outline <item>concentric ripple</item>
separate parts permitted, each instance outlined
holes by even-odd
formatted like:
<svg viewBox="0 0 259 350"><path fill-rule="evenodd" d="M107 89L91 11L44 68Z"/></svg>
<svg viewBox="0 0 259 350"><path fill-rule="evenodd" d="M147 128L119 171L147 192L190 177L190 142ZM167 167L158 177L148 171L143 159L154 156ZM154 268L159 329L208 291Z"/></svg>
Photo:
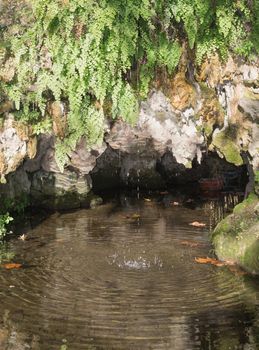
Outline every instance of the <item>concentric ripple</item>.
<svg viewBox="0 0 259 350"><path fill-rule="evenodd" d="M11 246L16 253L15 261L23 263L24 268L10 271L0 269L0 289L2 324L0 331L0 346L2 341L6 349L78 350L83 349L172 349L180 350L197 349L258 349L258 316L257 306L259 287L256 282L231 271L226 267L219 267L197 264L194 258L207 256L211 249L208 238L208 229L212 213L206 209L208 206L190 209L179 206L166 207L157 202L134 201L125 199L122 205L108 204L94 210L84 210L63 215L55 214L28 234L28 241L14 241ZM195 228L188 224L194 221L206 222L206 228Z"/></svg>

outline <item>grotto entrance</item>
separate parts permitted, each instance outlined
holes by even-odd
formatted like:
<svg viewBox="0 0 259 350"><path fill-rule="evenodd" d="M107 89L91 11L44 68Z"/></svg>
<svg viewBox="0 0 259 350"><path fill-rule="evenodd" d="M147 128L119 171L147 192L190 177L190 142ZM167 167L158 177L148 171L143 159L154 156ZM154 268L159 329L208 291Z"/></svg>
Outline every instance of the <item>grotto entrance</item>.
<svg viewBox="0 0 259 350"><path fill-rule="evenodd" d="M98 158L96 166L90 174L92 179L93 186L93 190L98 193L108 190L112 190L121 188L128 189L148 191L163 190L169 190L198 195L220 195L220 193L237 193L241 196L246 197L246 188L249 181L249 170L248 165L236 166L219 157L216 153L209 152L203 156L200 164L196 158L187 166L178 163L172 153L168 151L160 158L156 158L155 155L149 156L136 154L132 155L108 147L106 151Z"/></svg>

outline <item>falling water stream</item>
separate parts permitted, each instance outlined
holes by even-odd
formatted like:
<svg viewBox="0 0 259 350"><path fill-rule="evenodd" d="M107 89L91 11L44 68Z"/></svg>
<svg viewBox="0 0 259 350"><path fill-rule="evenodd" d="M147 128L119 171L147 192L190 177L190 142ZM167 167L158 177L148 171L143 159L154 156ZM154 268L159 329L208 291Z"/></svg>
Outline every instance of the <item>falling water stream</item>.
<svg viewBox="0 0 259 350"><path fill-rule="evenodd" d="M47 350L120 349L124 350L167 349L183 350L194 349L259 349L259 282L232 267L221 267L197 263L194 258L213 256L209 238L210 230L224 213L227 201L214 199L195 202L168 195L145 198L141 193L139 199L122 194L117 200L113 200L96 209L63 214L54 214L29 232L25 241L15 239L10 242L10 248L15 254L14 262L23 264L23 268L10 270L0 267L0 349L17 350L34 349ZM206 227L195 227L188 225L194 221L204 222Z"/></svg>

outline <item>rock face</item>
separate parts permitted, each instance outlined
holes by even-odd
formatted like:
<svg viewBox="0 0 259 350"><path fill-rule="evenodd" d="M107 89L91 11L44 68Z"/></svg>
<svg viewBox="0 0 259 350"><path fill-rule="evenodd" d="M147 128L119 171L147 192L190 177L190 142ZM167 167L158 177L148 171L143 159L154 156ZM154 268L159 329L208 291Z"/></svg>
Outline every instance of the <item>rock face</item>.
<svg viewBox="0 0 259 350"><path fill-rule="evenodd" d="M8 115L7 119L4 121L3 130L0 134L0 173L2 182L4 182L4 176L16 170L20 165L23 161L26 155L28 150L27 145L29 138L26 133L22 133L18 126L15 123L14 119L12 115Z"/></svg>
<svg viewBox="0 0 259 350"><path fill-rule="evenodd" d="M202 153L201 149L204 145L204 137L197 129L198 125L194 117L194 109L190 107L177 114L170 102L162 92L158 91L159 92L153 92L148 100L142 103L138 126L149 135L151 135L154 147L160 154L164 154L167 151L171 151L176 159L177 163L182 164L188 167L194 158L197 158L200 163Z"/></svg>
<svg viewBox="0 0 259 350"><path fill-rule="evenodd" d="M61 209L61 210L72 209L89 206L90 202L90 198L89 194L92 186L90 176L81 176L74 172L70 171L66 171L63 173L56 173L40 170L35 173L32 179L31 188L32 205L37 206L40 202L40 206L44 208Z"/></svg>
<svg viewBox="0 0 259 350"><path fill-rule="evenodd" d="M2 183L8 180L8 185L0 184L0 194L14 198L19 198L22 192L29 196L32 203L39 203L56 208L74 208L83 205L91 190L91 182L95 190L123 187L154 189L196 181L201 178L232 170L234 166L242 166L245 152L255 174L259 171L259 61L249 65L242 62L235 61L230 57L224 65L216 55L209 59L196 71L191 72L188 62L183 62L175 76L159 84L151 91L147 100L141 103L138 123L133 127L120 120L113 122L107 121L107 132L102 145L89 149L86 138L81 139L74 150L69 153L65 171L61 171L55 158L56 144L57 140L64 137L67 123L62 103L50 103L47 110L52 117L52 132L48 134L34 135L31 127L17 122L9 112L14 107L7 100L0 105L0 113L5 113L4 121L0 132L0 174ZM18 169L20 173L20 191L16 187L13 173ZM212 162L208 161L208 154L216 154L225 161L220 162L217 157L212 156Z"/></svg>

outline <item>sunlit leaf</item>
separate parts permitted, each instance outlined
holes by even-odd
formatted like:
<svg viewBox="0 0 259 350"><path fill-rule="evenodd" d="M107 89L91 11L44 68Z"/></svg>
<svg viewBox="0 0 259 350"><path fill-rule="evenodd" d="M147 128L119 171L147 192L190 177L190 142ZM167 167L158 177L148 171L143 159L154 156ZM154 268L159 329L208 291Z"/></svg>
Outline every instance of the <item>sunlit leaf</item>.
<svg viewBox="0 0 259 350"><path fill-rule="evenodd" d="M195 221L191 223L188 224L195 227L205 227L206 225L206 224L201 222Z"/></svg>
<svg viewBox="0 0 259 350"><path fill-rule="evenodd" d="M195 256L195 260L197 263L204 264L211 264L219 267L224 266L228 265L227 264L226 262L219 261L219 260L207 257L205 258L198 257L197 259Z"/></svg>
<svg viewBox="0 0 259 350"><path fill-rule="evenodd" d="M16 263L8 263L3 265L4 268L9 270L14 269L18 269L22 267L22 264Z"/></svg>
<svg viewBox="0 0 259 350"><path fill-rule="evenodd" d="M19 239L25 241L27 239L27 235L26 234L22 234L24 235L19 236Z"/></svg>
<svg viewBox="0 0 259 350"><path fill-rule="evenodd" d="M140 217L140 215L136 213L135 213L130 217L133 219L139 219Z"/></svg>
<svg viewBox="0 0 259 350"><path fill-rule="evenodd" d="M236 265L233 261L227 261L229 260L223 261L221 261L214 258L204 257L195 257L195 261L198 263L203 264L211 264L219 267L224 266L228 266L231 272L235 273L239 275L242 275L247 274L237 266Z"/></svg>

